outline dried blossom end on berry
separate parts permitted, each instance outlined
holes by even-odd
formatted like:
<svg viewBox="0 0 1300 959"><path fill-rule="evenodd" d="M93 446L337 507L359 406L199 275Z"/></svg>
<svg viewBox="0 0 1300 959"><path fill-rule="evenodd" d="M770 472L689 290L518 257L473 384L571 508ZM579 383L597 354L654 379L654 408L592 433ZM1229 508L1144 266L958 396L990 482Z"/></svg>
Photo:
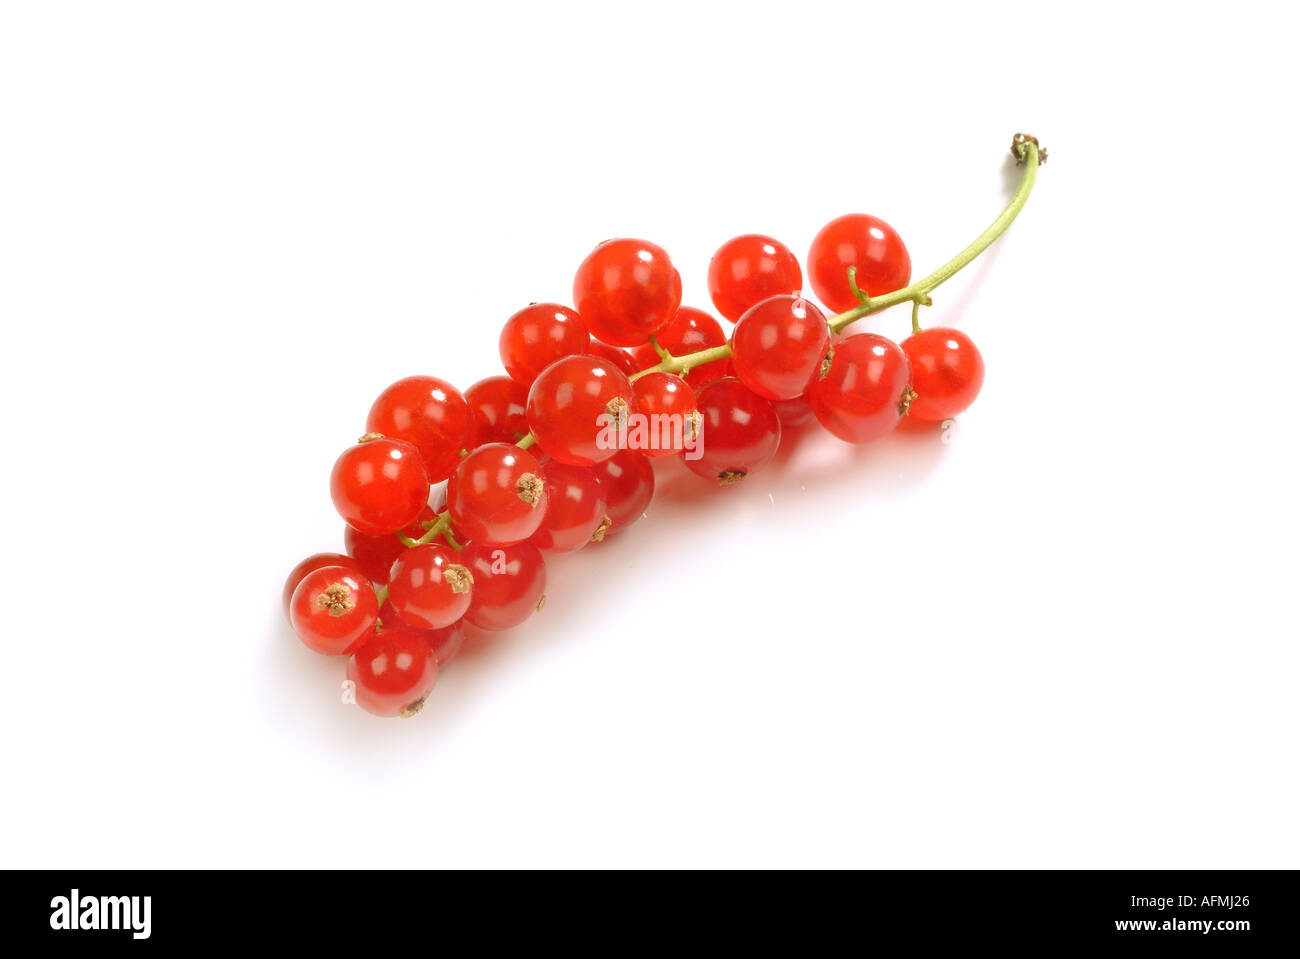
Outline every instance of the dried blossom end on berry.
<svg viewBox="0 0 1300 959"><path fill-rule="evenodd" d="M349 587L343 583L333 583L324 590L317 598L317 604L326 611L329 616L337 618L344 615L356 606L356 602Z"/></svg>
<svg viewBox="0 0 1300 959"><path fill-rule="evenodd" d="M832 346L825 355L821 363L818 374L818 380L824 380L830 372L832 366L834 355L834 347Z"/></svg>
<svg viewBox="0 0 1300 959"><path fill-rule="evenodd" d="M918 397L917 393L909 384L904 390L899 402L898 408L900 416L907 416L912 404Z"/></svg>
<svg viewBox="0 0 1300 959"><path fill-rule="evenodd" d="M621 430L625 426L630 408L629 404L621 397L616 396L609 401L605 408L607 414L612 418L615 428Z"/></svg>
<svg viewBox="0 0 1300 959"><path fill-rule="evenodd" d="M531 473L524 473L517 482L517 494L520 500L534 508L541 499L545 483L541 478Z"/></svg>
<svg viewBox="0 0 1300 959"><path fill-rule="evenodd" d="M698 410L694 410L687 415L683 431L683 439L685 444L693 444L697 442L700 436L703 422L703 416Z"/></svg>
<svg viewBox="0 0 1300 959"><path fill-rule="evenodd" d="M473 574L465 566L458 564L452 564L447 566L443 574L444 578L454 594L463 594L469 591L474 582Z"/></svg>

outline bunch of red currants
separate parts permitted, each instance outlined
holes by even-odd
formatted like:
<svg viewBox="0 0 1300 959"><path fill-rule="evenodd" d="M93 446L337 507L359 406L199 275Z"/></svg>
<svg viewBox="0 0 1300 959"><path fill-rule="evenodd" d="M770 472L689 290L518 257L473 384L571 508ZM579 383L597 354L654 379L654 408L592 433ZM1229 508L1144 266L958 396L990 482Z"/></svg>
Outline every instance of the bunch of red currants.
<svg viewBox="0 0 1300 959"><path fill-rule="evenodd" d="M1024 204L1040 157L1036 141L1017 135L1012 154L1030 165L1020 192L996 224L943 269L911 285L911 259L898 233L880 218L856 213L839 217L817 232L808 257L811 288L833 317L804 297L801 265L788 247L767 235L742 235L724 243L709 262L708 285L715 309L734 326L729 336L708 312L681 305L681 278L663 248L644 240L616 239L598 245L576 269L571 307L534 302L507 319L498 342L505 375L486 378L462 393L441 378L414 375L386 387L369 410L365 434L336 460L329 485L334 504L345 522L346 554L318 553L293 568L284 587L284 609L303 643L324 655L345 656L355 702L373 714L409 716L421 708L441 668L459 651L469 626L491 631L516 627L545 601L545 553L570 553L623 531L639 520L654 494L653 457L678 456L689 470L720 486L733 485L764 466L777 451L783 429L815 421L845 442L864 443L886 435L905 417L942 421L967 409L982 387L985 363L969 337L954 328L921 329L916 318L930 291L990 244ZM913 334L899 344L876 333L840 334L849 322L904 301L913 303Z"/></svg>

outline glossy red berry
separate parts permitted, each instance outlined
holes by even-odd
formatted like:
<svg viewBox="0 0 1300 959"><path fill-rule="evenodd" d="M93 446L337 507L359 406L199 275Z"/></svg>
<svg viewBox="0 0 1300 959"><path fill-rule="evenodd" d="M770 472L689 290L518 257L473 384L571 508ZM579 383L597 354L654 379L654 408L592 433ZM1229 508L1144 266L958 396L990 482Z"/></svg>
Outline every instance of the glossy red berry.
<svg viewBox="0 0 1300 959"><path fill-rule="evenodd" d="M640 454L632 451L622 451L594 468L606 498L606 513L610 523L602 530L597 531L597 541L608 535L624 531L640 519L653 498L655 487L655 474L649 460Z"/></svg>
<svg viewBox="0 0 1300 959"><path fill-rule="evenodd" d="M353 650L366 635L373 631L378 614L378 603L371 585L350 565L346 566L328 566L315 569L302 578L293 592L290 603L290 622L302 642L314 651L327 655L342 655Z"/></svg>
<svg viewBox="0 0 1300 959"><path fill-rule="evenodd" d="M802 297L781 295L769 298L755 305L740 318L732 334L733 362L736 375L752 392L771 400L787 400L806 394L810 383L822 369L830 349L830 332L825 317L817 307Z"/></svg>
<svg viewBox="0 0 1300 959"><path fill-rule="evenodd" d="M848 214L831 221L820 230L813 240L807 263L811 285L817 297L829 308L837 313L846 311L860 304L849 283L847 271L850 266L856 267L856 283L869 296L879 296L908 286L911 275L910 256L898 233L884 220L865 214Z"/></svg>
<svg viewBox="0 0 1300 959"><path fill-rule="evenodd" d="M398 627L375 632L352 654L347 666L347 677L352 683L357 705L374 715L409 717L419 711L436 683L437 665L433 651L417 630Z"/></svg>
<svg viewBox="0 0 1300 959"><path fill-rule="evenodd" d="M462 619L448 627L432 630L418 630L434 654L436 662L439 668L443 667L455 657L462 648L466 639L466 621Z"/></svg>
<svg viewBox="0 0 1300 959"><path fill-rule="evenodd" d="M393 565L388 600L405 625L421 629L438 629L452 625L464 615L472 599L474 579L459 553L441 543L430 543L405 550Z"/></svg>
<svg viewBox="0 0 1300 959"><path fill-rule="evenodd" d="M508 544L526 539L536 531L547 510L547 490L541 465L532 454L513 445L496 443L481 446L463 459L451 476L447 488L447 502L453 526L471 540L487 544Z"/></svg>
<svg viewBox="0 0 1300 959"><path fill-rule="evenodd" d="M315 553L301 561L290 572L286 578L282 593L282 604L286 618L290 617L290 603L294 590L306 575L320 568L331 566L339 566L354 572L358 579L364 579L364 573L349 555L330 552Z"/></svg>
<svg viewBox="0 0 1300 959"><path fill-rule="evenodd" d="M462 555L475 579L474 597L465 618L469 623L482 629L493 630L507 629L520 624L539 608L543 601L546 582L545 562L537 547L527 541L506 546L493 546L471 543L464 548Z"/></svg>
<svg viewBox="0 0 1300 959"><path fill-rule="evenodd" d="M428 502L430 485L423 461L417 449L410 443L368 433L360 442L344 451L335 463L331 476L330 489L334 505L346 523L363 533L374 535L396 533L415 519Z"/></svg>
<svg viewBox="0 0 1300 959"><path fill-rule="evenodd" d="M593 467L572 466L551 460L542 465L547 492L547 510L540 525L529 541L542 550L559 553L572 552L585 546L600 526L606 515L606 498Z"/></svg>
<svg viewBox="0 0 1300 959"><path fill-rule="evenodd" d="M809 395L816 418L828 431L846 442L861 443L875 439L892 431L906 412L914 396L910 388L910 364L902 349L892 341L876 334L867 333L844 337L836 343L827 376L814 381Z"/></svg>
<svg viewBox="0 0 1300 959"><path fill-rule="evenodd" d="M773 405L781 422L783 430L797 428L805 425L815 418L809 397L805 395L788 400L776 401Z"/></svg>
<svg viewBox="0 0 1300 959"><path fill-rule="evenodd" d="M399 534L369 535L359 532L350 526L345 526L344 541L347 552L363 574L374 584L385 585L389 582L391 568L396 559L406 549L398 535L404 535L412 539L418 539L426 532L421 523L436 520L437 512L433 507L425 506L415 520L402 529Z"/></svg>
<svg viewBox="0 0 1300 959"><path fill-rule="evenodd" d="M466 399L450 383L433 376L411 376L393 383L383 391L373 404L367 418L367 431L406 441L416 446L424 460L430 483L435 483L445 479L459 459L461 451L472 443L473 421Z"/></svg>
<svg viewBox="0 0 1300 959"><path fill-rule="evenodd" d="M747 234L732 238L722 245L711 259L708 270L708 287L714 306L726 318L734 323L752 306L774 295L797 295L801 292L803 280L798 260L789 248L771 237L759 234Z"/></svg>
<svg viewBox="0 0 1300 959"><path fill-rule="evenodd" d="M632 384L634 397L628 431L628 447L649 456L656 457L675 455L694 445L698 439L700 418L695 394L690 385L677 374L659 372L642 375Z"/></svg>
<svg viewBox="0 0 1300 959"><path fill-rule="evenodd" d="M627 376L610 361L591 355L563 358L550 366L535 380L530 390L527 405L528 424L542 450L557 461L580 466L592 465L612 456L619 446L610 440L629 413L633 394Z"/></svg>
<svg viewBox="0 0 1300 959"><path fill-rule="evenodd" d="M708 385L698 394L697 403L703 417L698 459L684 453L683 461L690 470L723 485L733 485L764 466L774 455L780 444L781 424L773 404L749 390L738 378L723 378Z"/></svg>
<svg viewBox="0 0 1300 959"><path fill-rule="evenodd" d="M439 669L449 662L461 650L466 638L466 622L462 619L449 626L431 630L423 629L415 629L433 650ZM384 629L402 628L415 630L402 619L390 602L386 600L379 609L379 620Z"/></svg>
<svg viewBox="0 0 1300 959"><path fill-rule="evenodd" d="M473 438L464 448L470 450L487 443L499 442L514 443L528 433L526 414L527 388L508 376L496 376L483 379L471 386L464 394L474 422Z"/></svg>
<svg viewBox="0 0 1300 959"><path fill-rule="evenodd" d="M588 353L590 336L579 314L570 308L555 303L534 303L517 312L506 321L499 338L499 353L504 367L512 378L527 388L541 371L561 357Z"/></svg>
<svg viewBox="0 0 1300 959"><path fill-rule="evenodd" d="M682 291L680 276L664 250L655 244L639 239L615 239L603 243L590 253L578 268L573 285L574 303L592 337L614 346L627 347L639 345L669 323L680 304Z"/></svg>
<svg viewBox="0 0 1300 959"><path fill-rule="evenodd" d="M588 351L591 355L600 357L610 361L622 371L625 375L630 376L651 364L639 365L633 354L626 350L593 340Z"/></svg>
<svg viewBox="0 0 1300 959"><path fill-rule="evenodd" d="M936 327L914 334L901 342L901 347L911 363L911 385L917 395L911 403L908 416L924 421L942 421L963 412L973 403L983 384L985 368L982 356L971 339L957 329Z"/></svg>
<svg viewBox="0 0 1300 959"><path fill-rule="evenodd" d="M719 322L706 312L692 307L684 306L679 308L674 318L667 327L655 336L661 347L676 357L723 345L728 339ZM685 377L695 390L714 379L732 375L731 358L727 357L692 368ZM633 350L638 372L660 363L660 358L651 345L647 343Z"/></svg>

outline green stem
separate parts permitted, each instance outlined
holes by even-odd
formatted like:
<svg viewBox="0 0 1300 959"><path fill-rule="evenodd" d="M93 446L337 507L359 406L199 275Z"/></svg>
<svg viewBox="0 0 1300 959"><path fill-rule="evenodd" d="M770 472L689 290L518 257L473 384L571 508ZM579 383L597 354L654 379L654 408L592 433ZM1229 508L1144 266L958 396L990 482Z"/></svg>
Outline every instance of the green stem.
<svg viewBox="0 0 1300 959"><path fill-rule="evenodd" d="M399 539L405 547L410 548L427 544L432 542L440 536L446 540L448 544L458 551L463 549L462 545L454 538L451 531L449 511L445 510L436 516L435 520L427 523L424 534L418 539L414 539L403 534L399 534Z"/></svg>
<svg viewBox="0 0 1300 959"><path fill-rule="evenodd" d="M529 449L536 442L536 438L531 432L517 441L515 445L520 449L525 450Z"/></svg>
<svg viewBox="0 0 1300 959"><path fill-rule="evenodd" d="M449 512L445 510L438 514L434 521L428 525L424 533L418 540L399 533L399 538L403 545L409 548L428 544L444 533L449 526L450 522Z"/></svg>
<svg viewBox="0 0 1300 959"><path fill-rule="evenodd" d="M660 363L630 376L629 381L634 382L641 377L653 372L684 373L697 366L731 356L731 348L729 344L719 346L676 357L671 356Z"/></svg>
<svg viewBox="0 0 1300 959"><path fill-rule="evenodd" d="M913 303L913 332L919 332L919 307L930 305L929 293L957 273L987 249L1011 224L1024 206L1036 182L1037 170L1046 155L1033 138L1023 138L1018 135L1013 143L1012 152L1025 169L1020 185L1006 208L989 227L955 257L927 276L906 287L878 297L870 298L856 286L856 268L849 267L850 287L861 301L860 305L831 318L827 323L833 332L837 332L859 319L909 300ZM730 344L720 346L676 357L669 356L656 365L630 376L631 381L652 372L682 373L702 364L723 359L731 355Z"/></svg>
<svg viewBox="0 0 1300 959"><path fill-rule="evenodd" d="M856 275L857 271L856 266L849 266L847 272L849 285L852 293L862 306L867 306L870 301L869 296L863 291L859 287L856 280Z"/></svg>
<svg viewBox="0 0 1300 959"><path fill-rule="evenodd" d="M989 227L955 257L924 278L902 289L871 299L867 302L835 316L828 322L832 331L836 332L858 319L897 304L925 296L965 267L993 243L1011 224L1024 206L1035 184L1041 154L1035 141L1029 140L1022 143L1017 154L1022 160L1025 170L1019 187L1008 205Z"/></svg>

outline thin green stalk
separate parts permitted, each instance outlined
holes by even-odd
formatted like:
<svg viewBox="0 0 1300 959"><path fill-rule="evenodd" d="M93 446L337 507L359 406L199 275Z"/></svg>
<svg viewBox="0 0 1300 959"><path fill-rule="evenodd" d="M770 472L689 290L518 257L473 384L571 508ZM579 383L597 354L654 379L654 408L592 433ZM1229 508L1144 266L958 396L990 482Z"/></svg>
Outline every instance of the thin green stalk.
<svg viewBox="0 0 1300 959"><path fill-rule="evenodd" d="M872 299L832 318L828 324L834 333L858 319L910 300L915 301L931 292L962 269L982 253L1009 227L1026 203L1035 184L1040 160L1040 151L1035 140L1027 139L1013 146L1013 152L1020 148L1016 155L1022 160L1025 170L1020 185L1007 207L984 232L952 259L924 278L902 289Z"/></svg>
<svg viewBox="0 0 1300 959"><path fill-rule="evenodd" d="M634 382L642 376L654 372L685 373L697 366L716 360L725 358L731 355L731 348L729 344L719 346L676 357L670 356L658 364L634 374L629 377L629 382Z"/></svg>
<svg viewBox="0 0 1300 959"><path fill-rule="evenodd" d="M857 287L855 268L849 267L849 285L861 301L859 305L831 318L827 323L833 332L837 332L859 319L907 301L913 302L913 332L919 332L919 307L931 305L929 293L957 273L982 253L1009 227L1026 203L1036 181L1038 167L1046 157L1034 138L1018 134L1013 141L1012 153L1025 168L1019 187L1008 205L992 224L962 251L934 272L907 287L876 297L869 297ZM660 363L634 374L630 379L634 380L651 372L683 373L702 364L723 359L731 355L731 345L726 344L693 353L663 359Z"/></svg>
<svg viewBox="0 0 1300 959"><path fill-rule="evenodd" d="M400 541L408 548L428 544L444 533L449 526L450 522L449 512L445 510L439 513L433 522L428 524L424 533L419 539L414 539L403 534L399 534Z"/></svg>

